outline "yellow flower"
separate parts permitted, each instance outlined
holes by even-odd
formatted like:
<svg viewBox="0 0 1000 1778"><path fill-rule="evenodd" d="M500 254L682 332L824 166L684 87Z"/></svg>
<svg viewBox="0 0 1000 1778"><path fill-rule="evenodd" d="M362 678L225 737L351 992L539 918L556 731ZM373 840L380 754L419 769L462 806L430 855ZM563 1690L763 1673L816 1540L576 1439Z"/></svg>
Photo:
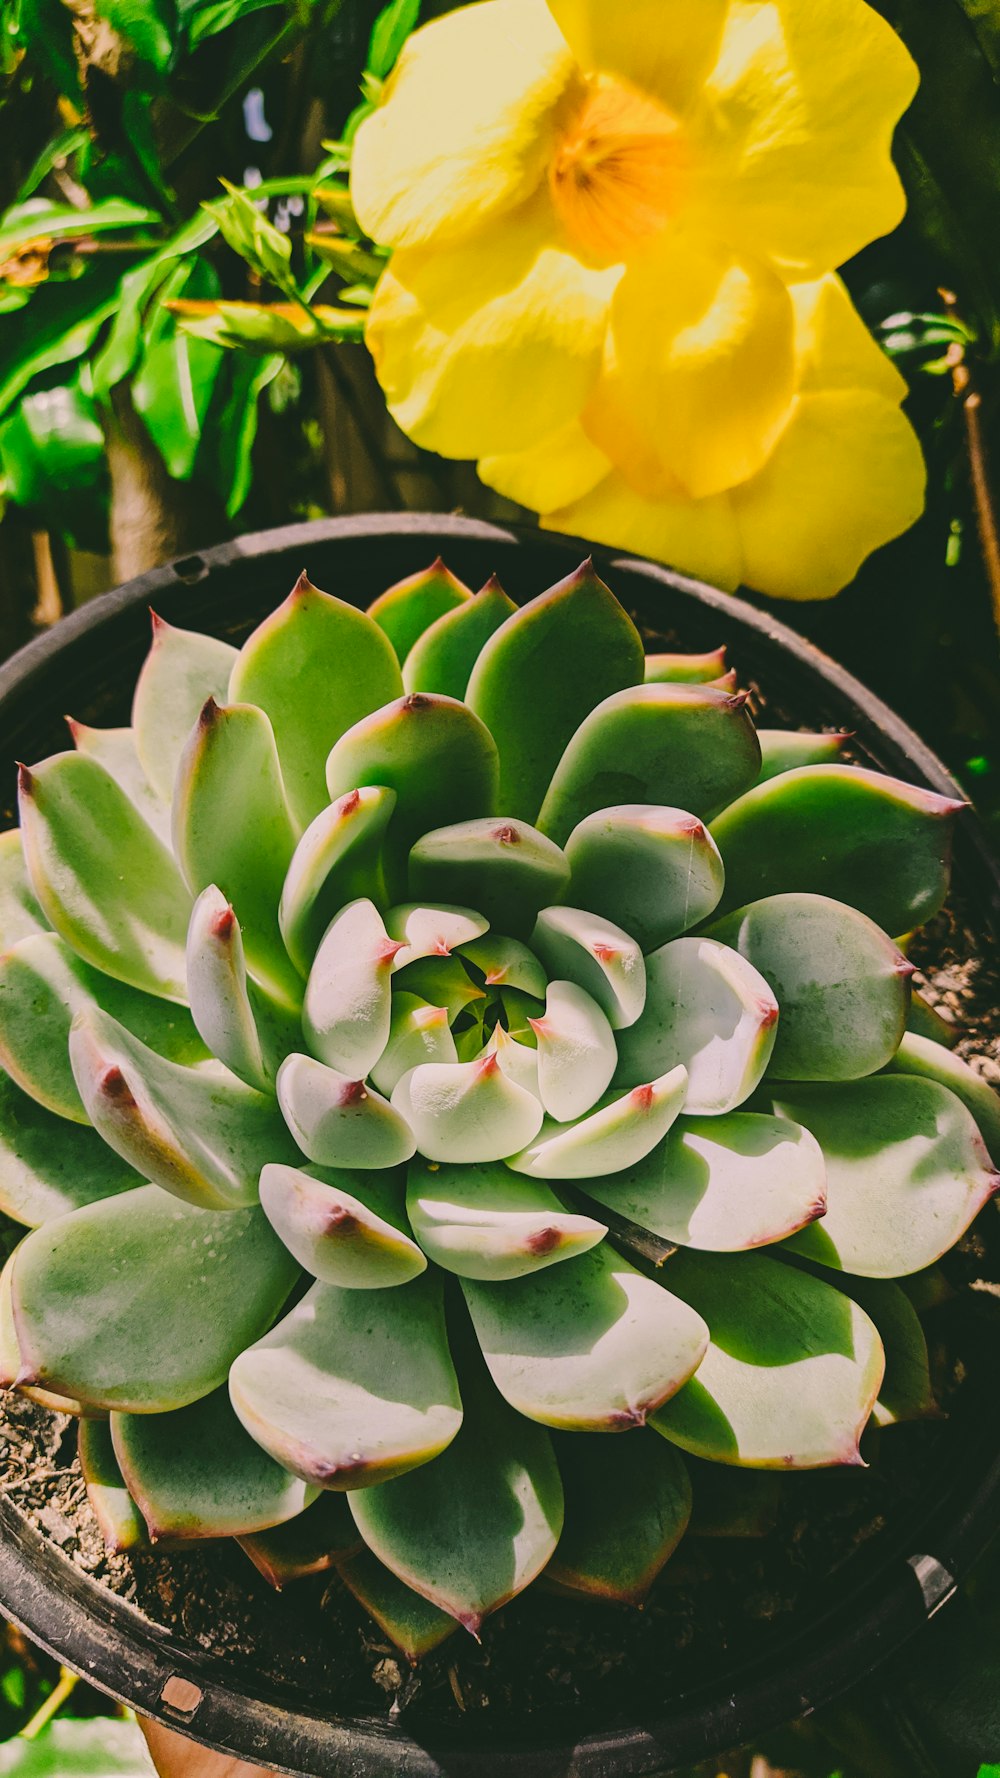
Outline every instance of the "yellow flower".
<svg viewBox="0 0 1000 1778"><path fill-rule="evenodd" d="M657 556L731 587L743 580L779 597L827 597L852 577L869 551L910 524L921 509L924 470L916 440L899 407L905 387L858 319L833 269L900 219L904 197L889 154L893 126L915 91L915 68L897 37L861 0L481 0L416 31L355 145L351 195L364 228L394 252L374 296L366 335L392 415L416 442L448 456L477 458L485 482L540 512L543 524Z"/></svg>

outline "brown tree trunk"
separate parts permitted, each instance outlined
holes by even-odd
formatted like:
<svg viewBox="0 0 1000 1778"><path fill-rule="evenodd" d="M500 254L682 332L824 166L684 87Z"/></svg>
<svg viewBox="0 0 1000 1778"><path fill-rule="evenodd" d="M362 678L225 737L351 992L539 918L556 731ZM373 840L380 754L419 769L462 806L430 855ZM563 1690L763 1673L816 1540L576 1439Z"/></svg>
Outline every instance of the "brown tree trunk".
<svg viewBox="0 0 1000 1778"><path fill-rule="evenodd" d="M227 534L228 525L220 502L200 485L172 480L134 407L127 384L120 384L111 395L111 412L105 415L106 452L111 481L110 527L114 581L123 581L195 549L208 546Z"/></svg>

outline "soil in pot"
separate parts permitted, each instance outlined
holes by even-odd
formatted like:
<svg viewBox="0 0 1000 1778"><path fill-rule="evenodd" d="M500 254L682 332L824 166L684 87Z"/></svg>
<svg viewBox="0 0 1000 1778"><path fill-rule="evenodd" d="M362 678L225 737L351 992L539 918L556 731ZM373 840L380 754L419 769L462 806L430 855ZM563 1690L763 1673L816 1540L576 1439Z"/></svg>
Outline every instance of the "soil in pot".
<svg viewBox="0 0 1000 1778"><path fill-rule="evenodd" d="M578 1603L535 1588L487 1622L479 1644L461 1631L412 1671L332 1573L296 1583L279 1596L268 1587L234 1543L203 1546L186 1553L108 1556L89 1506L76 1458L76 1425L15 1396L0 1398L1 1485L9 1500L59 1547L66 1559L124 1598L179 1645L200 1651L228 1675L241 1668L259 1689L315 1706L320 1699L334 1716L403 1714L411 1734L438 1735L472 1716L493 1718L508 1736L543 1714L549 1735L636 1721L638 1700L653 1713L667 1694L691 1690L781 1638L802 1607L815 1605L853 1571L878 1563L889 1538L895 1544L949 1471L958 1425L992 1383L1000 1350L1000 1220L990 1206L939 1269L946 1288L926 1316L933 1380L941 1407L956 1416L867 1434L869 1468L770 1476L761 1481L759 1523L721 1536L727 1473L694 1464L695 1526L665 1569L642 1610ZM1000 977L958 894L918 940L916 986L962 1033L957 1050L995 1083L1000 1083ZM794 727L808 712L776 709L757 686L754 697L770 723ZM682 646L675 637L646 635L648 648ZM11 1246L20 1233L10 1225L4 1232ZM745 1472L738 1472L739 1494L747 1494Z"/></svg>

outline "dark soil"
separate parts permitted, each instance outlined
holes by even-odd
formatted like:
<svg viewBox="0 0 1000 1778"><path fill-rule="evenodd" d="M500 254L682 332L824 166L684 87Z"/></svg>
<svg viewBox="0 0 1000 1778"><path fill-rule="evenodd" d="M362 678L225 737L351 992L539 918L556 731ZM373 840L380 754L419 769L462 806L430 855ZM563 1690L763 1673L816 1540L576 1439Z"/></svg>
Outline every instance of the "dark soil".
<svg viewBox="0 0 1000 1778"><path fill-rule="evenodd" d="M325 1709L334 1716L404 1713L411 1733L436 1732L487 1709L502 1734L513 1735L524 1718L544 1711L549 1734L563 1721L577 1734L650 1715L666 1700L780 1644L798 1611L815 1617L852 1577L874 1575L889 1552L908 1554L907 1535L953 1468L978 1397L996 1377L1000 1346L1000 1219L991 1205L940 1268L952 1290L925 1318L938 1400L953 1417L867 1434L864 1449L871 1467L776 1477L777 1519L767 1534L754 1537L687 1536L641 1610L575 1602L535 1587L486 1623L480 1644L461 1631L412 1671L335 1576L315 1577L275 1594L234 1543L205 1545L186 1553L108 1556L89 1506L76 1457L76 1426L12 1394L0 1398L0 1489L73 1563L131 1603L181 1648L199 1651L258 1692ZM994 1084L1000 1084L1000 977L956 896L915 945L916 986L962 1033L957 1049ZM762 721L782 722L772 706Z"/></svg>

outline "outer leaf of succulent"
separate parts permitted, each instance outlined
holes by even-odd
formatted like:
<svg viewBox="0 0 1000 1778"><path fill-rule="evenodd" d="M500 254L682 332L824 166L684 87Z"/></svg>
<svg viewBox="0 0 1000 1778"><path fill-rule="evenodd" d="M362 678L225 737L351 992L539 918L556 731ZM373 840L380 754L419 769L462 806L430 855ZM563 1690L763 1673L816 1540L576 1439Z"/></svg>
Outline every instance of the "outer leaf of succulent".
<svg viewBox="0 0 1000 1778"><path fill-rule="evenodd" d="M410 1656L436 1645L457 1622L470 1628L544 1571L563 1592L638 1600L685 1530L693 1495L696 1520L707 1462L750 1469L856 1463L862 1428L932 1411L917 1313L889 1279L929 1267L996 1189L1000 1118L986 1083L946 1048L908 1034L909 970L892 939L941 905L951 803L841 761L842 736L757 734L718 652L646 663L636 628L590 565L518 610L494 580L475 597L439 563L384 593L367 615L302 582L240 649L157 623L129 732L71 726L76 749L22 770L22 831L0 841L0 1208L30 1229L0 1276L0 1380L50 1406L112 1420L84 1424L84 1477L112 1545L232 1534L275 1585L331 1565ZM758 1497L736 1477L729 1520L758 1524Z"/></svg>

